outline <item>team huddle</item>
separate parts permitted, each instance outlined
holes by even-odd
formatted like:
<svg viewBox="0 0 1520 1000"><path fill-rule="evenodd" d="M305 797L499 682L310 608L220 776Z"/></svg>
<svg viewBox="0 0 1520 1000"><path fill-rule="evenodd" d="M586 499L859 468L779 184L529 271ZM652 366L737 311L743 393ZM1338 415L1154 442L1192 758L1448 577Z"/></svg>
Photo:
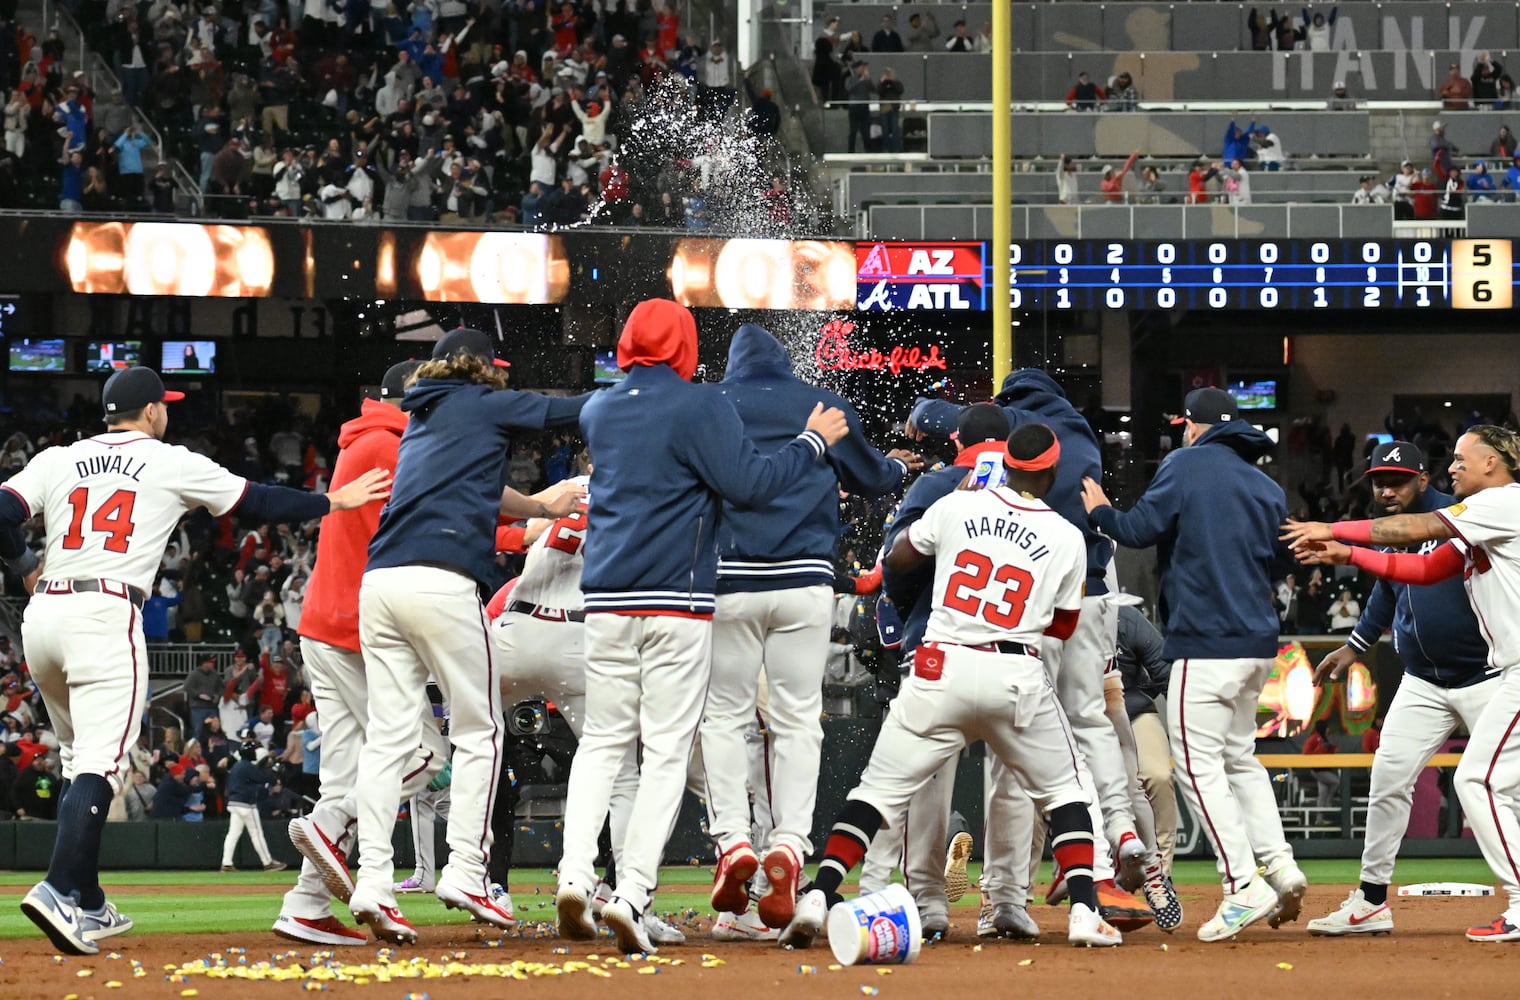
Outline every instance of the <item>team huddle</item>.
<svg viewBox="0 0 1520 1000"><path fill-rule="evenodd" d="M1037 939L1033 882L1047 839L1056 865L1046 902L1069 902L1068 941L1110 947L1138 926L1174 932L1185 920L1170 873L1175 810L1154 808L1142 781L1121 677L1114 546L1157 547L1165 659L1173 662L1164 710L1176 785L1216 854L1223 899L1196 933L1205 942L1229 940L1260 919L1274 927L1299 919L1308 884L1284 836L1270 778L1254 755L1255 709L1278 648L1270 582L1287 561L1350 563L1384 579L1347 644L1319 667L1329 681L1390 628L1406 667L1375 762L1361 886L1309 933L1335 936L1392 930L1387 888L1419 770L1458 724L1473 733L1456 786L1482 850L1510 897L1505 913L1466 934L1477 941L1520 941L1520 764L1512 751L1520 715L1520 628L1509 612L1520 602L1520 440L1508 430L1476 426L1459 440L1452 466L1456 500L1429 489L1423 456L1406 441L1380 448L1367 470L1386 518L1324 525L1289 522L1284 491L1257 466L1272 445L1221 389L1195 389L1185 400L1183 441L1133 508L1120 513L1103 495L1100 441L1054 380L1036 369L1013 372L989 405L919 400L907 436L952 439L958 457L915 478L889 523L880 558L883 616L900 615L903 677L867 766L821 846L812 844L841 491L891 495L926 464L917 453L874 449L848 401L797 379L783 345L759 325L735 331L723 382L698 385L696 321L676 302L651 299L632 310L617 344L623 382L573 399L509 390L490 335L463 327L441 337L427 361L393 365L358 417L344 425L328 494L254 484L164 439L172 393L149 368L124 369L104 385L105 433L44 452L0 489L0 557L34 589L22 626L30 667L59 733L66 785L50 869L20 905L61 952L88 955L133 924L100 890L100 835L144 711L148 672L140 609L172 528L194 506L276 522L325 517L301 623L301 647L324 732L319 802L288 829L304 864L272 927L280 937L321 946L364 945L369 935L338 920L335 900L384 942L416 942L397 895L420 889L500 930L516 926L509 886L513 790L503 786L504 708L535 697L552 701L579 741L569 777L555 904L561 937L589 941L604 924L624 952L651 952L685 937L654 914L660 862L687 788L705 800L716 857L714 938L812 946L858 865L862 892L881 887L900 865L926 939L949 934L949 905L966 891L964 834L946 859L951 787L965 745L985 741L987 808L978 936ZM528 497L504 486L512 434L577 425L593 460L589 476ZM391 835L400 803L447 786L448 859L438 872L396 883ZM509 546L527 552L522 576L487 600L496 552ZM41 513L48 529L42 560L26 549L19 525Z"/></svg>

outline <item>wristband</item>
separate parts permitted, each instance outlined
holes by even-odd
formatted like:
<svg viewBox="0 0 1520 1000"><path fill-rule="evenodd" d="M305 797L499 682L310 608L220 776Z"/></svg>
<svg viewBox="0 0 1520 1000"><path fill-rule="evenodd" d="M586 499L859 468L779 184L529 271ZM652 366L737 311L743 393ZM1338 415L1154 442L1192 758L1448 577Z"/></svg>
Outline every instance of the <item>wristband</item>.
<svg viewBox="0 0 1520 1000"><path fill-rule="evenodd" d="M1372 540L1371 530L1373 522L1368 520L1334 522L1331 526L1332 536L1335 540L1354 545L1366 545L1371 544Z"/></svg>

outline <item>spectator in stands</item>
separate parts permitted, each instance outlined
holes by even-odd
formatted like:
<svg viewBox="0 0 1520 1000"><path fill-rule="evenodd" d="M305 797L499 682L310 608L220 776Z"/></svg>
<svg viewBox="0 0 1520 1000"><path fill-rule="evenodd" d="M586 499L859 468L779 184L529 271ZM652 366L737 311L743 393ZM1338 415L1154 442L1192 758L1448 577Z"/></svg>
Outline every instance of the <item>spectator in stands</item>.
<svg viewBox="0 0 1520 1000"><path fill-rule="evenodd" d="M1515 86L1513 81L1508 74L1502 74L1499 80L1497 96L1492 106L1494 111L1510 110L1515 106L1514 97Z"/></svg>
<svg viewBox="0 0 1520 1000"><path fill-rule="evenodd" d="M870 75L869 64L863 60L854 64L851 77L845 90L848 103L848 153L854 153L857 133L861 137L862 152L870 152L870 104L877 96L877 88Z"/></svg>
<svg viewBox="0 0 1520 1000"><path fill-rule="evenodd" d="M106 180L106 174L102 169L92 166L86 169L85 180L80 199L83 210L87 213L107 213L115 210L116 204Z"/></svg>
<svg viewBox="0 0 1520 1000"><path fill-rule="evenodd" d="M142 151L151 144L134 123L117 137L113 145L117 152L118 188L128 211L139 211L144 202L145 182Z"/></svg>
<svg viewBox="0 0 1520 1000"><path fill-rule="evenodd" d="M57 816L59 777L52 771L47 754L38 754L31 759L29 766L19 772L11 788L10 800L12 811L19 820L54 820Z"/></svg>
<svg viewBox="0 0 1520 1000"><path fill-rule="evenodd" d="M1348 632L1355 627L1360 618L1361 609L1351 590L1348 588L1341 591L1338 600L1333 603L1328 616L1328 630L1333 633Z"/></svg>
<svg viewBox="0 0 1520 1000"><path fill-rule="evenodd" d="M147 813L152 819L173 823L183 820L192 793L200 791L200 777L188 768L175 764L170 767L155 790Z"/></svg>
<svg viewBox="0 0 1520 1000"><path fill-rule="evenodd" d="M1138 204L1159 204L1163 202L1166 186L1155 166L1147 166L1141 170L1133 199Z"/></svg>
<svg viewBox="0 0 1520 1000"><path fill-rule="evenodd" d="M1517 150L1516 138L1511 132L1508 126L1501 124L1496 137L1490 147L1489 154L1504 161L1512 160L1516 154Z"/></svg>
<svg viewBox="0 0 1520 1000"><path fill-rule="evenodd" d="M1472 99L1475 106L1480 109L1490 108L1497 99L1499 79L1503 74L1503 65L1493 59L1488 51L1477 53L1470 78Z"/></svg>
<svg viewBox="0 0 1520 1000"><path fill-rule="evenodd" d="M1200 157L1194 163L1189 172L1188 179L1189 192L1187 200L1187 204L1203 204L1208 198L1208 182L1217 175L1217 170L1204 157Z"/></svg>
<svg viewBox="0 0 1520 1000"><path fill-rule="evenodd" d="M901 152L903 148L900 120L900 101L904 92L903 84L895 76L893 68L889 66L885 68L877 86L880 115L882 148L883 152Z"/></svg>
<svg viewBox="0 0 1520 1000"><path fill-rule="evenodd" d="M952 35L946 41L944 48L946 52L970 53L975 51L975 41L968 33L967 25L964 19L960 19L955 22Z"/></svg>
<svg viewBox="0 0 1520 1000"><path fill-rule="evenodd" d="M1297 29L1291 15L1285 15L1277 19L1274 12L1275 27L1274 32L1274 40L1276 49L1281 52L1289 52L1302 47L1305 40L1303 31Z"/></svg>
<svg viewBox="0 0 1520 1000"><path fill-rule="evenodd" d="M700 82L706 91L699 91L699 99L705 94L706 105L717 115L725 114L737 98L734 83L734 61L726 51L721 40L714 39L702 64Z"/></svg>
<svg viewBox="0 0 1520 1000"><path fill-rule="evenodd" d="M874 35L870 47L871 51L880 53L905 52L903 41L895 26L895 19L890 13L882 17L882 25Z"/></svg>
<svg viewBox="0 0 1520 1000"><path fill-rule="evenodd" d="M1106 110L1117 112L1132 112L1138 110L1138 103L1140 99L1140 93L1130 73L1125 71L1112 78L1107 93Z"/></svg>
<svg viewBox="0 0 1520 1000"><path fill-rule="evenodd" d="M224 682L217 669L216 655L208 653L201 659L200 663L189 672L184 683L184 690L187 700L190 729L192 733L200 734L207 719L217 718Z"/></svg>
<svg viewBox="0 0 1520 1000"><path fill-rule="evenodd" d="M265 61L261 70L260 87L265 99L261 120L261 128L277 140L289 132L289 106L304 81L301 76L297 59L292 54L281 63L272 58Z"/></svg>
<svg viewBox="0 0 1520 1000"><path fill-rule="evenodd" d="M1121 203L1125 200L1124 189L1125 179L1139 155L1139 150L1134 150L1129 156L1121 168L1117 172L1112 165L1105 165L1100 182L1100 189L1104 201L1108 203Z"/></svg>
<svg viewBox="0 0 1520 1000"><path fill-rule="evenodd" d="M134 770L132 774L132 782L123 793L123 801L128 821L139 822L151 819L151 810L154 799L155 787L149 783L147 775L142 771Z"/></svg>
<svg viewBox="0 0 1520 1000"><path fill-rule="evenodd" d="M815 40L814 61L811 73L811 81L821 101L839 100L843 87L843 71L834 54L834 44L831 38L826 35L821 35Z"/></svg>
<svg viewBox="0 0 1520 1000"><path fill-rule="evenodd" d="M1345 82L1339 80L1334 83L1332 94L1327 103L1327 110L1334 111L1349 111L1357 109L1357 99L1349 95Z"/></svg>
<svg viewBox="0 0 1520 1000"><path fill-rule="evenodd" d="M168 642L170 630L169 618L171 609L179 604L180 599L177 589L172 587L172 581L161 581L169 584L173 595L165 595L162 588L156 586L145 602L142 609L141 620L145 638L151 642Z"/></svg>
<svg viewBox="0 0 1520 1000"><path fill-rule="evenodd" d="M1511 158L1511 164L1507 170L1503 183L1504 188L1511 193L1511 200L1520 199L1520 154Z"/></svg>
<svg viewBox="0 0 1520 1000"><path fill-rule="evenodd" d="M66 155L62 172L59 206L61 211L76 214L83 211L84 168L82 154L77 150Z"/></svg>
<svg viewBox="0 0 1520 1000"><path fill-rule="evenodd" d="M1489 173L1486 162L1480 160L1473 164L1471 171L1466 176L1466 185L1472 199L1476 201L1495 201L1495 183L1493 175Z"/></svg>
<svg viewBox="0 0 1520 1000"><path fill-rule="evenodd" d="M1275 171L1285 168L1287 162L1287 156L1279 135L1271 130L1267 125L1257 127L1253 141L1257 159L1264 170ZM1237 156L1236 159L1244 159Z"/></svg>
<svg viewBox="0 0 1520 1000"><path fill-rule="evenodd" d="M1227 164L1216 164L1217 173L1223 178L1222 182L1228 203L1235 206L1250 205L1252 201L1250 174L1239 159L1234 159Z"/></svg>
<svg viewBox="0 0 1520 1000"><path fill-rule="evenodd" d="M4 109L5 150L18 158L24 156L26 148L26 131L28 119L30 115L30 106L25 96L18 88L10 92L10 98Z"/></svg>
<svg viewBox="0 0 1520 1000"><path fill-rule="evenodd" d="M776 136L780 125L780 109L774 100L772 90L766 89L757 93L750 87L748 77L743 78L750 100L750 114L747 120L752 133L758 137Z"/></svg>
<svg viewBox="0 0 1520 1000"><path fill-rule="evenodd" d="M866 44L860 31L853 31L848 33L842 38L839 49L839 57L842 62L850 63L861 54L871 51Z"/></svg>
<svg viewBox="0 0 1520 1000"><path fill-rule="evenodd" d="M1439 206L1441 219L1464 219L1465 215L1466 186L1463 173L1460 167L1453 166L1447 177L1444 189Z"/></svg>
<svg viewBox="0 0 1520 1000"><path fill-rule="evenodd" d="M1432 166L1437 179L1443 182L1453 167L1452 157L1460 151L1447 139L1444 122L1438 120L1432 123L1432 132L1429 142Z"/></svg>
<svg viewBox="0 0 1520 1000"><path fill-rule="evenodd" d="M1253 9L1248 13L1247 25L1251 40L1252 51L1269 51L1272 47L1273 39L1280 21L1274 9L1264 18L1259 10Z"/></svg>
<svg viewBox="0 0 1520 1000"><path fill-rule="evenodd" d="M270 705L265 705L260 708L256 721L251 724L251 731L254 739L267 749L272 746L277 728L275 717L276 709Z"/></svg>
<svg viewBox="0 0 1520 1000"><path fill-rule="evenodd" d="M1256 130L1256 124L1254 120L1243 130L1238 126L1237 122L1232 119L1225 131L1223 143L1222 161L1227 162L1237 159L1244 161L1251 156L1251 140Z"/></svg>
<svg viewBox="0 0 1520 1000"><path fill-rule="evenodd" d="M1056 176L1057 200L1059 204L1076 204L1079 200L1077 175L1078 169L1075 159L1067 154L1061 154L1057 167Z"/></svg>
<svg viewBox="0 0 1520 1000"><path fill-rule="evenodd" d="M1419 179L1411 161L1405 159L1401 164L1399 173L1393 177L1392 184L1395 218L1401 220L1410 220L1414 218L1413 195L1414 185Z"/></svg>
<svg viewBox="0 0 1520 1000"><path fill-rule="evenodd" d="M148 198L151 212L162 214L172 214L176 212L175 194L177 189L172 173L172 167L167 163L161 163L156 166L153 179L148 183Z"/></svg>
<svg viewBox="0 0 1520 1000"><path fill-rule="evenodd" d="M1359 184L1351 199L1351 205L1361 205L1384 204L1388 201L1388 189L1378 181L1374 175L1364 175L1359 178Z"/></svg>
<svg viewBox="0 0 1520 1000"><path fill-rule="evenodd" d="M1448 77L1443 80L1438 89L1436 96L1443 101L1443 109L1448 110L1469 110L1472 105L1473 90L1471 82L1461 74L1460 64L1450 63Z"/></svg>
<svg viewBox="0 0 1520 1000"><path fill-rule="evenodd" d="M1296 633L1299 627L1299 601L1300 591L1294 574L1290 573L1277 585L1275 596L1275 604L1283 631L1287 633Z"/></svg>
<svg viewBox="0 0 1520 1000"><path fill-rule="evenodd" d="M909 19L909 28L906 39L907 51L927 52L934 51L937 47L935 43L940 33L932 12L914 12Z"/></svg>
<svg viewBox="0 0 1520 1000"><path fill-rule="evenodd" d="M1420 172L1419 176L1411 186L1413 209L1413 218L1421 220L1435 220L1438 216L1439 187L1431 169L1427 168Z"/></svg>
<svg viewBox="0 0 1520 1000"><path fill-rule="evenodd" d="M1309 51L1318 52L1329 52L1331 47L1331 30L1337 18L1338 7L1333 7L1328 19L1321 13L1310 14L1309 8L1305 7L1302 12L1303 27L1302 32Z"/></svg>
<svg viewBox="0 0 1520 1000"><path fill-rule="evenodd" d="M1087 72L1083 71L1078 73L1075 83L1066 96L1065 100L1067 107L1071 109L1088 111L1097 110L1101 102L1105 101L1105 94L1102 88L1090 80Z"/></svg>
<svg viewBox="0 0 1520 1000"><path fill-rule="evenodd" d="M989 55L993 50L992 25L990 21L985 21L978 33L975 40L975 52Z"/></svg>

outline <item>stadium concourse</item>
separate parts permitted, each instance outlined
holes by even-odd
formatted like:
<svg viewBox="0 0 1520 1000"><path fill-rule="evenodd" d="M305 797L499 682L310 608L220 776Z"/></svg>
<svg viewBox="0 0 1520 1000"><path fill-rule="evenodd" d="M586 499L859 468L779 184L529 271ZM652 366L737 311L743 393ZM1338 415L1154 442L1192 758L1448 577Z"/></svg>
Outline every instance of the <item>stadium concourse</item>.
<svg viewBox="0 0 1520 1000"><path fill-rule="evenodd" d="M0 912L0 988L6 997L287 997L302 989L365 997L457 998L512 995L526 988L543 997L604 998L612 991L634 999L729 991L782 990L799 997L879 996L885 1000L949 988L1064 998L1111 997L1115 982L1148 982L1179 997L1337 990L1396 973L1434 982L1452 953L1452 930L1485 918L1491 899L1433 897L1400 901L1398 935L1360 939L1354 945L1258 925L1225 947L1149 930L1129 937L1122 949L1074 951L1065 944L1065 913L1060 907L1031 907L1043 930L1040 944L975 939L976 906L953 907L953 937L926 947L913 965L841 967L823 945L808 951L778 951L773 944L713 942L701 935L713 915L704 908L670 914L690 935L688 944L645 957L617 955L611 939L572 944L553 937L550 909L528 912L522 933L499 935L436 910L418 909L421 941L407 950L379 947L326 951L297 948L261 930L285 885L265 876L212 877L161 872L150 890L169 902L193 897L193 911L235 929L211 934L194 928L192 914L152 920L157 926L177 929L121 939L115 950L87 958L57 956L44 940L12 938L20 920L8 904ZM1500 997L1512 995L1514 968L1508 950L1465 965L1459 983L1420 996ZM1193 865L1181 892L1185 904L1202 908L1213 888L1212 866ZM1467 877L1478 867L1475 862L1419 862L1414 877ZM1315 884L1305 904L1315 912L1338 904L1348 885ZM702 889L711 869L669 869L672 896L687 888ZM146 890L136 873L116 873L106 881L113 896ZM544 881L539 895L526 888L519 899L548 900L553 881ZM23 890L5 877L0 903ZM1340 864L1343 879L1355 869Z"/></svg>

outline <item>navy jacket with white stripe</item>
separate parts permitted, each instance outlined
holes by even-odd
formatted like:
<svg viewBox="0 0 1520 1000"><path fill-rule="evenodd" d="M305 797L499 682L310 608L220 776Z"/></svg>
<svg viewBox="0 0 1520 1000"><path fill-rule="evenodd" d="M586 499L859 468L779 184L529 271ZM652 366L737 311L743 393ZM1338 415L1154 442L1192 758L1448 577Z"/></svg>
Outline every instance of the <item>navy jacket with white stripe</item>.
<svg viewBox="0 0 1520 1000"><path fill-rule="evenodd" d="M594 460L582 583L586 611L711 617L714 612L720 499L760 506L791 487L821 462L827 448L821 435L803 429L807 414L790 434L791 442L771 455L761 455L746 435L738 414L716 386L690 384L668 364L635 364L624 381L594 394L580 415L580 427Z"/></svg>
<svg viewBox="0 0 1520 1000"><path fill-rule="evenodd" d="M826 463L814 464L794 487L761 506L724 501L718 535L719 555L718 593L769 591L833 583L833 559L840 532L838 488L875 496L898 488L907 470L902 460L886 457L866 441L858 416L850 403L833 392L802 382L794 373L785 347L762 326L747 324L740 326L732 339L725 379L717 386L738 411L745 431L763 455L779 451L800 433L816 403L842 409L850 425L850 434L831 449Z"/></svg>

